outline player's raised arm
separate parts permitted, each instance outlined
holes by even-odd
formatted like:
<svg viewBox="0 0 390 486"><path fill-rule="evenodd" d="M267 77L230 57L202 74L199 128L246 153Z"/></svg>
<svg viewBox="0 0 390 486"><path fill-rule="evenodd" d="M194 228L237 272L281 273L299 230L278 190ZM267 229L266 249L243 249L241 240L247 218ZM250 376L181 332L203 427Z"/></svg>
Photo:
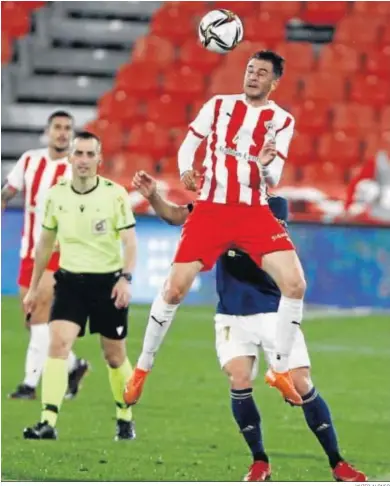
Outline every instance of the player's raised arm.
<svg viewBox="0 0 390 486"><path fill-rule="evenodd" d="M283 127L274 134L270 134L259 155L262 177L264 177L269 187L276 187L280 180L285 162L287 158L289 146L293 135L295 121L292 116L288 116Z"/></svg>
<svg viewBox="0 0 390 486"><path fill-rule="evenodd" d="M149 202L158 216L168 223L174 225L182 225L189 214L189 209L185 206L178 206L164 199L158 194L156 180L147 173L143 171L138 171L133 178L133 185Z"/></svg>
<svg viewBox="0 0 390 486"><path fill-rule="evenodd" d="M199 112L195 120L190 124L188 132L178 151L178 165L181 179L182 179L187 189L194 191L196 191L196 179L198 175L193 169L194 158L196 151L203 140L205 138L210 134L215 112L215 97L206 102Z"/></svg>

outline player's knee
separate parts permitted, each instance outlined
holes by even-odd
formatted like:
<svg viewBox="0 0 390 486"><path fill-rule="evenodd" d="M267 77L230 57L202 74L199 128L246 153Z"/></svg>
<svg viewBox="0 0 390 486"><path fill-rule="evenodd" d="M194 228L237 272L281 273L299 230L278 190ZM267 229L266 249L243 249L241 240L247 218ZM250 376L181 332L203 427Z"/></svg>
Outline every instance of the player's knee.
<svg viewBox="0 0 390 486"><path fill-rule="evenodd" d="M63 336L56 334L52 334L51 337L49 347L49 356L53 358L67 359L72 346L72 341Z"/></svg>
<svg viewBox="0 0 390 486"><path fill-rule="evenodd" d="M290 277L285 280L283 285L282 292L284 296L295 299L303 299L306 289L306 282L303 276L299 275L295 275Z"/></svg>
<svg viewBox="0 0 390 486"><path fill-rule="evenodd" d="M251 372L248 370L240 369L232 370L228 373L231 389L240 390L252 387Z"/></svg>
<svg viewBox="0 0 390 486"><path fill-rule="evenodd" d="M168 283L165 287L163 291L163 298L167 303L171 305L175 305L180 304L183 299L185 295L185 291L184 287L179 284L172 282L174 283Z"/></svg>
<svg viewBox="0 0 390 486"><path fill-rule="evenodd" d="M104 352L104 358L108 366L115 369L120 367L123 363L126 357L123 351L121 350L106 349L102 352Z"/></svg>
<svg viewBox="0 0 390 486"><path fill-rule="evenodd" d="M294 386L298 393L302 396L306 395L312 390L313 386L312 379L311 381L310 373L308 368L299 368L294 370L291 370L291 374Z"/></svg>

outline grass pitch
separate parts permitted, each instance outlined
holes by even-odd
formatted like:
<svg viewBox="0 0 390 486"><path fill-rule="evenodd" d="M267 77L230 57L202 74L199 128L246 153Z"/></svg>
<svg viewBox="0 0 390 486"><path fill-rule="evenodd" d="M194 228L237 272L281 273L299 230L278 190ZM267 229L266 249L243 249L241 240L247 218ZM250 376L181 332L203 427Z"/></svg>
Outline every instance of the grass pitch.
<svg viewBox="0 0 390 486"><path fill-rule="evenodd" d="M21 402L7 400L7 395L21 379L28 336L22 325L17 298L2 298L2 476L4 480L133 481L240 481L250 463L250 456L231 416L227 381L219 369L214 350L213 309L184 307L179 312L148 381L142 401L133 409L137 432L136 442L114 443L115 413L105 365L102 359L97 336L88 336L76 344L77 354L91 361L93 369L86 379L80 394L74 401L64 403L58 423L59 438L57 442L36 442L22 440L22 429L39 420L40 402ZM336 425L342 452L347 459L366 472L371 479L383 477L390 472L389 432L390 428L390 323L388 317L371 317L319 319L305 322L304 329L311 354L314 382L331 407ZM329 467L320 447L306 425L301 410L284 405L277 392L266 387L260 374L255 392L262 416L266 448L272 462L274 481L324 481L331 479ZM128 347L131 359L135 360L139 353L149 308L133 306Z"/></svg>

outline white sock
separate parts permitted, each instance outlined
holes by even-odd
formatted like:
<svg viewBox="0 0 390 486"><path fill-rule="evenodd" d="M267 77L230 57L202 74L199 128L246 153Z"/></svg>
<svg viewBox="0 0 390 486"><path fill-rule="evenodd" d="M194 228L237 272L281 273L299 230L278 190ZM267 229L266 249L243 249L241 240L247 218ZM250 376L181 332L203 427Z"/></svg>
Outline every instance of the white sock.
<svg viewBox="0 0 390 486"><path fill-rule="evenodd" d="M27 350L25 365L25 377L23 383L33 388L36 388L39 382L48 353L49 341L49 326L45 323L32 325L30 327L30 339Z"/></svg>
<svg viewBox="0 0 390 486"><path fill-rule="evenodd" d="M149 318L144 338L143 347L142 352L137 363L137 367L142 369L148 371L152 368L155 356L155 355L159 349L172 322L179 304L171 305L165 302L161 294L158 294L153 303L150 311Z"/></svg>
<svg viewBox="0 0 390 486"><path fill-rule="evenodd" d="M284 372L289 370L288 361L295 339L296 333L301 323L303 314L303 299L295 299L282 296L280 300L278 311L278 319L276 331L276 341L275 345L276 351L276 355L274 365L274 370L277 372Z"/></svg>
<svg viewBox="0 0 390 486"><path fill-rule="evenodd" d="M68 357L68 373L71 373L77 366L77 358L74 352L71 350Z"/></svg>

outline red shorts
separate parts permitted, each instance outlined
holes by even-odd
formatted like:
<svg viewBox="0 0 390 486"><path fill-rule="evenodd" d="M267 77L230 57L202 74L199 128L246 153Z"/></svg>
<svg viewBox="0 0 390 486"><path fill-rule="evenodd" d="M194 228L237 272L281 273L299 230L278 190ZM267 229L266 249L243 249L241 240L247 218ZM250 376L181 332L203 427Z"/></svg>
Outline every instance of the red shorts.
<svg viewBox="0 0 390 486"><path fill-rule="evenodd" d="M26 257L21 260L20 268L19 270L18 285L21 287L29 288L31 282L34 264L34 259L30 258L31 257ZM59 267L59 259L60 257L59 252L54 252L52 255L50 260L47 266L47 270L55 272Z"/></svg>
<svg viewBox="0 0 390 486"><path fill-rule="evenodd" d="M273 215L268 206L226 205L199 201L195 205L193 210L188 217L183 227L181 237L174 260L175 263L182 263L200 261L204 264L202 271L210 270L218 258L229 249L234 248L240 249L246 253L260 266L263 255L270 253L295 249L286 230Z"/></svg>

